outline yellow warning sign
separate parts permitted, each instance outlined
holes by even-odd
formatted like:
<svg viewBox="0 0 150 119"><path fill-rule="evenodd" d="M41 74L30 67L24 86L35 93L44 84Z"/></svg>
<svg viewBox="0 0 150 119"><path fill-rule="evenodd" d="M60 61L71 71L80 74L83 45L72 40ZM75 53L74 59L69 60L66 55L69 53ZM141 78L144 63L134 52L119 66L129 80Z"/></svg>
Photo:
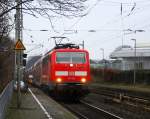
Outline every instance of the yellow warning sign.
<svg viewBox="0 0 150 119"><path fill-rule="evenodd" d="M15 45L15 50L25 50L25 48L21 40L19 38Z"/></svg>

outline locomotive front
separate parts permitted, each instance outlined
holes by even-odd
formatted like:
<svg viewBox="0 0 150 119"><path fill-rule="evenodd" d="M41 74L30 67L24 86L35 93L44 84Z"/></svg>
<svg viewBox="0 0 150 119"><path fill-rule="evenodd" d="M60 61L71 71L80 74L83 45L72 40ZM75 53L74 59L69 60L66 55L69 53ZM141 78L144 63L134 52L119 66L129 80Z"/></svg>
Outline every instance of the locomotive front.
<svg viewBox="0 0 150 119"><path fill-rule="evenodd" d="M81 95L86 94L87 91L88 93L88 85L90 81L90 70L89 55L87 51L86 50L76 49L72 49L66 48L68 49L56 49L53 53L53 59L51 60L55 61L53 65L53 78L51 79L55 80L57 88L57 90L61 91L65 91L74 92L78 93L78 96L81 92Z"/></svg>

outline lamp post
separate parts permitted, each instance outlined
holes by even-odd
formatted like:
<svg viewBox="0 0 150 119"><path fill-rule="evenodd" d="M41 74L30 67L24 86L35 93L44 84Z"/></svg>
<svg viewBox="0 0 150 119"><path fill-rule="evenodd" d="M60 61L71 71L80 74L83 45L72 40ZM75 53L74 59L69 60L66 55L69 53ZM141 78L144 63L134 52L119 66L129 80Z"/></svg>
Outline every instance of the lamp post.
<svg viewBox="0 0 150 119"><path fill-rule="evenodd" d="M138 32L145 32L145 30L140 30L142 29L137 30L127 29L123 31L129 31L136 34Z"/></svg>
<svg viewBox="0 0 150 119"><path fill-rule="evenodd" d="M134 41L134 58L135 56L134 65L134 77L133 84L137 83L136 82L136 39L130 39ZM145 32L145 30L137 30L127 29L127 31L131 31L135 33L136 34L138 32Z"/></svg>
<svg viewBox="0 0 150 119"><path fill-rule="evenodd" d="M104 59L104 49L102 48L99 49L102 51L103 57L103 61Z"/></svg>
<svg viewBox="0 0 150 119"><path fill-rule="evenodd" d="M103 69L103 79L105 79L105 65L104 54L104 50L105 49L101 48L100 49L102 52L104 64Z"/></svg>
<svg viewBox="0 0 150 119"><path fill-rule="evenodd" d="M130 39L134 41L134 58L135 56L134 65L134 75L133 84L137 83L136 82L136 39Z"/></svg>

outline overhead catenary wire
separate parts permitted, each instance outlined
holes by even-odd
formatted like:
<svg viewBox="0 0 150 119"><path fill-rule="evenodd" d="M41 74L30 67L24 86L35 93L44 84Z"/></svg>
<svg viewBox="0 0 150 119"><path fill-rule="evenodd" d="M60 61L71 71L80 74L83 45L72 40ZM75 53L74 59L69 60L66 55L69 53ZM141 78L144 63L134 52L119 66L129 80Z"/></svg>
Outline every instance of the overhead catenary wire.
<svg viewBox="0 0 150 119"><path fill-rule="evenodd" d="M117 19L112 22L112 20L109 24L111 23L112 25L115 21L116 22L120 19L116 18ZM134 6L133 5L131 11L133 11L133 8L135 8L135 4ZM127 18L125 15L124 18ZM106 24L104 25L105 27L106 25ZM118 14L118 16L119 16L119 15ZM108 25L108 22L107 24Z"/></svg>
<svg viewBox="0 0 150 119"><path fill-rule="evenodd" d="M92 10L96 5L97 7L97 4L101 1L103 0L97 0L93 6L88 10L86 14L79 18L76 22L71 25L68 29L70 29L76 25L80 20L81 22L81 18L82 20L85 16L89 15ZM60 35L61 36L62 36L66 33L65 32ZM62 41L62 39L60 39L59 42L60 44Z"/></svg>
<svg viewBox="0 0 150 119"><path fill-rule="evenodd" d="M139 4L144 4L148 2L150 2L149 0L145 0L137 1L126 2L118 1L104 0L102 1L106 4L114 4L119 6L122 2L123 5L130 6L134 5L135 2Z"/></svg>
<svg viewBox="0 0 150 119"><path fill-rule="evenodd" d="M86 32L91 29L71 29L82 20L82 18L84 18L84 17L81 17L79 19L77 19L77 21L74 24L72 24L72 26L70 26L70 29L64 29L64 30L60 30L58 29L58 31L60 31L60 32L63 31L64 33L67 33L67 31L65 31L65 30L74 30L74 31L79 31L79 32ZM107 31L112 31L108 29L95 29L97 32L100 32L100 31L106 31L108 33ZM130 17L134 17L134 14L131 15ZM37 29L37 30L35 30L35 31L41 31L40 29L39 30ZM112 30L113 31L116 32L117 30L114 29L114 30ZM114 24L114 22L111 21L112 23L111 24ZM51 32L51 30L48 30L48 33L49 31ZM137 8L135 10L134 12L135 13ZM104 43L108 41L104 41ZM144 25L141 23L141 25ZM114 36L117 37L117 35ZM104 39L105 40L108 38ZM118 20L118 18L116 18ZM133 4L132 4L133 7ZM120 17L119 15L118 16ZM121 36L120 37L121 38ZM110 41L111 42L111 40ZM131 7L130 8L131 8ZM132 15L133 15L133 16ZM115 22L116 22L116 21ZM131 27L132 28L132 27ZM33 30L34 31L34 30ZM117 33L116 33L117 34ZM64 35L64 34L63 34ZM106 35L105 36L106 36ZM102 38L103 39L103 38ZM109 41L109 40L108 40Z"/></svg>
<svg viewBox="0 0 150 119"><path fill-rule="evenodd" d="M110 21L108 21L101 27L103 27L107 25L116 23L121 19L117 18L120 17L120 14L116 14L118 15L114 16L115 19ZM135 12L131 14L133 15L136 14L138 9L138 12L141 8L140 9L137 5L137 8L133 11ZM123 19L130 17L128 16L129 13L126 14L128 15L124 15L123 14ZM149 9L149 5L146 4L144 7L147 7L147 5ZM121 2L117 2L120 3L121 5ZM134 6L132 5L131 5L132 7ZM124 12L123 10L122 13ZM133 16L132 15L132 17L133 17Z"/></svg>
<svg viewBox="0 0 150 119"><path fill-rule="evenodd" d="M74 27L83 17L81 17L70 28ZM97 30L97 31L102 31L102 30ZM78 31L82 31L82 30L78 30ZM96 4L94 4L94 7ZM106 31L109 31L109 30L106 30ZM37 31L39 31L37 30ZM85 30L85 31L87 31ZM36 31L36 30L35 31ZM61 31L61 30L60 31ZM65 31L65 30L64 30ZM84 30L83 30L84 31ZM114 30L115 31L115 30ZM63 34L64 35L64 34Z"/></svg>
<svg viewBox="0 0 150 119"><path fill-rule="evenodd" d="M66 32L70 31L74 31L77 32L75 31L79 32L77 31L83 32L87 32L91 30L94 30L98 32L101 31L122 31L122 29L118 29L106 28L103 28L99 29L65 29L63 30L59 29L61 30L57 29L59 31L66 31ZM27 31L34 32L38 31L39 33L39 31L44 32L42 31L52 32L52 30L44 29L27 29L25 28L22 30Z"/></svg>
<svg viewBox="0 0 150 119"><path fill-rule="evenodd" d="M131 10L132 12L134 8L135 8L135 4L134 7L133 5Z"/></svg>

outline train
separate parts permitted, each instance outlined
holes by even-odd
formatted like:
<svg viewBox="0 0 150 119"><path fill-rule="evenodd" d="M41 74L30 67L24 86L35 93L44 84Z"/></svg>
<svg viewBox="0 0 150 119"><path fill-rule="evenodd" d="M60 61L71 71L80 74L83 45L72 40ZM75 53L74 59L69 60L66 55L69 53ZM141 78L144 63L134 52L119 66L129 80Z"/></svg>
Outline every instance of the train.
<svg viewBox="0 0 150 119"><path fill-rule="evenodd" d="M53 94L58 95L62 94L70 97L74 96L79 99L81 97L83 97L89 93L89 89L88 87L91 81L90 72L90 67L89 54L87 50L83 49L82 49L77 45L70 43L66 43L68 44L58 44L51 50L39 59L28 69L27 68L27 73L29 77L30 83L32 82L32 84L39 86L46 89Z"/></svg>

